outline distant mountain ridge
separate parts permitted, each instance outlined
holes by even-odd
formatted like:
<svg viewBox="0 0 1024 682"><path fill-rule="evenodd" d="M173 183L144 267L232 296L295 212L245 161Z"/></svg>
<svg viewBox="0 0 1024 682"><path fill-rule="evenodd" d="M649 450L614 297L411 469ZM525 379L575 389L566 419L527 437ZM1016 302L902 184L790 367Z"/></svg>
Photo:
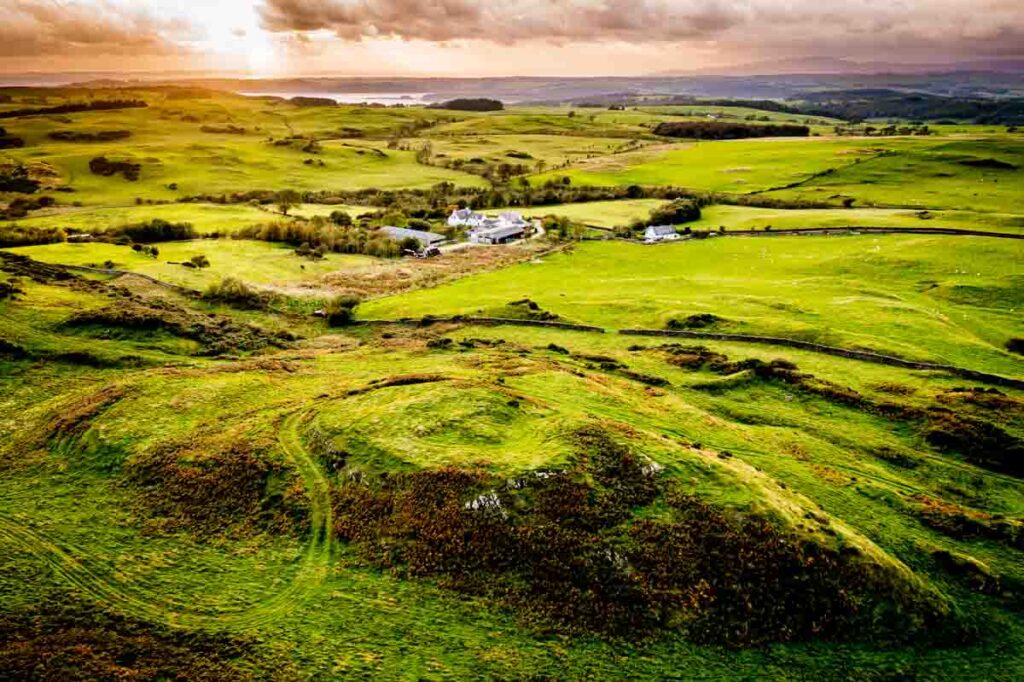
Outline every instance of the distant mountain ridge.
<svg viewBox="0 0 1024 682"><path fill-rule="evenodd" d="M993 59L938 63L903 63L880 61L861 62L831 57L801 57L787 59L753 62L730 66L665 71L650 74L655 77L702 76L756 76L805 74L820 75L848 75L852 74L869 75L914 75L968 73L1024 74L1024 59Z"/></svg>

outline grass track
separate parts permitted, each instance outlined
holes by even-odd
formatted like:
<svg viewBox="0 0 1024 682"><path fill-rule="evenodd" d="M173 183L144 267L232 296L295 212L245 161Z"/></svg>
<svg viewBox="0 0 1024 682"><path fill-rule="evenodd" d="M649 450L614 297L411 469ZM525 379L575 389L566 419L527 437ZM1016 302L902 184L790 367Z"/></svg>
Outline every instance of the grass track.
<svg viewBox="0 0 1024 682"><path fill-rule="evenodd" d="M279 434L279 441L287 457L297 469L306 487L310 500L310 538L295 579L285 588L265 600L240 610L220 612L190 608L184 604L116 582L93 571L84 557L85 553L61 545L41 533L21 526L16 520L0 516L0 538L41 559L66 581L97 602L131 616L176 627L217 630L245 630L271 624L283 614L296 608L326 577L335 544L332 529L333 518L327 479L302 443L298 431L299 424L309 415L305 412L294 412L283 419Z"/></svg>

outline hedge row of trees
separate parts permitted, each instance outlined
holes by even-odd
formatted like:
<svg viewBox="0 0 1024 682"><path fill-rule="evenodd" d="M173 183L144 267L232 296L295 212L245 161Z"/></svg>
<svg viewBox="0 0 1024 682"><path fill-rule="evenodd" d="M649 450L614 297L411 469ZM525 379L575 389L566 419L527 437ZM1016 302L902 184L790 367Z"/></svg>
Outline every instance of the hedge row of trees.
<svg viewBox="0 0 1024 682"><path fill-rule="evenodd" d="M139 100L100 100L83 103L71 103L50 107L17 109L0 112L0 118L14 118L27 116L74 113L94 111L104 111L133 108L147 108L146 102Z"/></svg>
<svg viewBox="0 0 1024 682"><path fill-rule="evenodd" d="M338 226L318 216L308 221L278 221L245 227L235 233L234 237L240 239L249 239L288 244L296 247L335 253L360 254L381 257L398 257L400 253L400 245L394 241L373 231L351 227Z"/></svg>
<svg viewBox="0 0 1024 682"><path fill-rule="evenodd" d="M717 140L774 137L808 137L811 129L804 125L782 124L757 124L741 122L709 121L674 121L660 123L654 129L655 134L662 136L709 140Z"/></svg>

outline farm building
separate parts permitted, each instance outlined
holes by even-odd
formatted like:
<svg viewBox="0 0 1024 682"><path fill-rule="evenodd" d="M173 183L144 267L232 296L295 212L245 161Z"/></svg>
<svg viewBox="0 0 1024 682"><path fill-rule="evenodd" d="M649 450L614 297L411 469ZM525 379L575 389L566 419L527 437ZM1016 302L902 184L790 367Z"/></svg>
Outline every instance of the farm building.
<svg viewBox="0 0 1024 682"><path fill-rule="evenodd" d="M670 225L660 225L656 226L648 226L645 231L643 240L647 243L654 243L662 241L671 241L678 240L680 237L674 226Z"/></svg>
<svg viewBox="0 0 1024 682"><path fill-rule="evenodd" d="M430 232L390 226L380 227L380 232L389 238L395 241L401 241L405 239L410 238L417 240L422 248L439 245L446 241L446 237L442 235Z"/></svg>
<svg viewBox="0 0 1024 682"><path fill-rule="evenodd" d="M498 244L505 243L519 239L524 235L525 229L528 224L524 222L521 224L499 224L495 226L474 230L470 235L470 241L475 243L484 244Z"/></svg>
<svg viewBox="0 0 1024 682"><path fill-rule="evenodd" d="M483 214L472 211L471 209L466 208L455 210L449 217L447 223L449 227L465 227L474 228L479 226L486 218Z"/></svg>

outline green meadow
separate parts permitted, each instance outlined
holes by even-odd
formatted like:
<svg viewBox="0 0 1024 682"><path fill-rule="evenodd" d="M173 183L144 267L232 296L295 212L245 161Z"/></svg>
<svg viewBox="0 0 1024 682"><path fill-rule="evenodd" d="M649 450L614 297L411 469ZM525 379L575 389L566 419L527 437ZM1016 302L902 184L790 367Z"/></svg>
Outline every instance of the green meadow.
<svg viewBox="0 0 1024 682"><path fill-rule="evenodd" d="M300 106L279 99L157 88L119 91L18 89L1 109L115 97L143 97L149 108L3 119L26 146L0 151L0 173L21 167L44 185L36 194L0 193L0 211L49 195L55 203L0 222L0 236L62 228L95 234L100 240L0 247L0 679L405 679L1012 680L1024 677L1024 314L1024 240L1020 174L1021 141L995 126L936 126L932 137L834 137L835 120L813 117L811 138L687 142L653 135L660 121L795 117L746 107L645 105L632 108L513 106L491 114L412 107ZM530 217L559 216L596 228L581 242L552 230L516 244L446 246L441 256L380 258L349 253L384 220L440 231L450 210L466 204L493 214L505 207ZM687 227L702 237L648 246L612 233L688 190L719 193ZM623 335L630 328L763 336L952 366L924 371L771 342ZM191 223L204 238L156 242L158 253L103 239L104 230L156 220ZM771 235L771 230L850 227L957 228L1003 233L1002 237L894 234ZM88 161L101 154L142 164L139 180L93 174ZM116 142L54 141L51 131L123 131L132 135ZM243 227L279 221L265 241L237 238ZM322 220L337 210L369 218L343 230ZM209 295L160 286L145 278L62 267L85 266L136 273ZM528 174L505 179L482 171L505 163L526 165ZM279 190L295 190L287 218L275 206ZM605 333L542 326L544 321L599 326ZM459 158L472 162L473 174L441 167ZM504 318L496 326L451 316ZM263 204L230 196L260 190ZM180 265L204 255L207 268Z"/></svg>

